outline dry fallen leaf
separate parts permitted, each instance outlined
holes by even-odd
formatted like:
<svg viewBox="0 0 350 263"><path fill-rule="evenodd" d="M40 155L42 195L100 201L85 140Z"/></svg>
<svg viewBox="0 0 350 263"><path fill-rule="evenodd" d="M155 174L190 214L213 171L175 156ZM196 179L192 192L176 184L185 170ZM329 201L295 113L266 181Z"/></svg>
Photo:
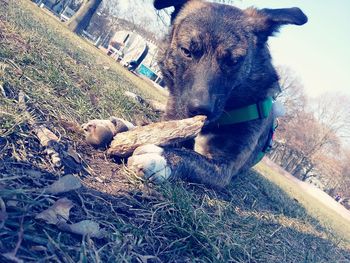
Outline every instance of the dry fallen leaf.
<svg viewBox="0 0 350 263"><path fill-rule="evenodd" d="M80 164L81 162L81 158L77 152L70 146L68 146L68 151L67 149L66 154L72 158L76 163Z"/></svg>
<svg viewBox="0 0 350 263"><path fill-rule="evenodd" d="M68 224L64 222L58 224L59 229L69 232L81 235L89 235L90 237L101 238L103 237L105 233L104 231L100 229L99 224L93 221L89 220L83 220L79 222L74 224Z"/></svg>
<svg viewBox="0 0 350 263"><path fill-rule="evenodd" d="M40 245L34 245L36 246L32 246L30 249L33 251L47 251L47 247Z"/></svg>
<svg viewBox="0 0 350 263"><path fill-rule="evenodd" d="M67 175L62 177L57 181L52 184L53 185L48 186L45 190L47 193L54 194L62 193L70 191L75 190L81 187L81 184L80 179L71 174L69 174Z"/></svg>
<svg viewBox="0 0 350 263"><path fill-rule="evenodd" d="M35 218L44 220L46 223L55 225L60 222L66 222L69 218L69 212L73 205L72 201L66 198L62 198L58 200L51 206L51 207L45 210L38 214Z"/></svg>
<svg viewBox="0 0 350 263"><path fill-rule="evenodd" d="M18 203L18 201L14 200L10 200L6 202L6 206L9 207L17 207Z"/></svg>
<svg viewBox="0 0 350 263"><path fill-rule="evenodd" d="M34 132L37 136L42 146L48 147L49 146L51 142L58 142L59 140L59 138L52 132L47 128L43 126L39 126L34 128Z"/></svg>

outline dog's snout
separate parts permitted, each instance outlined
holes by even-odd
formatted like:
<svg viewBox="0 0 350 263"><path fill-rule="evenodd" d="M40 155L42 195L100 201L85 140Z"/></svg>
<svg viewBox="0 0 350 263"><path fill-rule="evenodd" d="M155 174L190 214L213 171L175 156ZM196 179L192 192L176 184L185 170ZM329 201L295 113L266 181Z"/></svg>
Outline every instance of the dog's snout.
<svg viewBox="0 0 350 263"><path fill-rule="evenodd" d="M209 117L211 115L212 111L212 105L208 102L209 103L198 101L200 100L193 100L190 104L188 109L189 111L190 116L204 115Z"/></svg>

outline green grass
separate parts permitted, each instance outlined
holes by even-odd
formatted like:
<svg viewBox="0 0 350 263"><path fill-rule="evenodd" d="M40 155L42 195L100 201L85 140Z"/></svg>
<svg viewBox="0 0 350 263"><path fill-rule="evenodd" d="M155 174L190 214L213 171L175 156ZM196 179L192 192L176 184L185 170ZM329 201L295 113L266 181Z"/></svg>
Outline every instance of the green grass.
<svg viewBox="0 0 350 263"><path fill-rule="evenodd" d="M139 180L122 165L116 164L101 152L93 150L84 144L78 125L91 118L103 118L113 115L131 120L155 121L159 118L151 110L138 105L124 96L124 91L129 90L147 97L165 101L165 96L121 67L88 43L68 31L54 18L35 6L29 1L0 0L0 83L7 96L0 95L0 262L5 261L2 253L15 252L17 258L27 262L350 262L350 241L348 236L344 235L346 224L335 215L330 213L315 200L308 204L306 196L298 197L299 203L292 198L297 190L283 181L273 172L261 166L258 170L239 175L224 193L214 192L201 186L180 182L158 186L149 185ZM51 196L41 190L62 175L63 171L52 166L45 152L32 132L33 118L36 123L44 124L59 136L63 144L72 146L86 162L92 172L75 171L85 185L79 190ZM103 239L83 237L58 230L57 227L35 219L35 215L47 208L55 201L64 196L75 203L70 216L71 223L87 219L97 221L107 234ZM18 99L20 92L27 94L28 113ZM313 212L312 207L317 210L317 215Z"/></svg>
<svg viewBox="0 0 350 263"><path fill-rule="evenodd" d="M350 222L330 209L324 204L311 195L304 191L294 183L282 176L276 171L272 169L267 165L262 162L256 168L257 171L267 179L275 184L281 188L286 192L288 196L297 200L301 203L301 205L307 208L307 212L312 216L318 220L323 226L330 229L349 242L350 242Z"/></svg>

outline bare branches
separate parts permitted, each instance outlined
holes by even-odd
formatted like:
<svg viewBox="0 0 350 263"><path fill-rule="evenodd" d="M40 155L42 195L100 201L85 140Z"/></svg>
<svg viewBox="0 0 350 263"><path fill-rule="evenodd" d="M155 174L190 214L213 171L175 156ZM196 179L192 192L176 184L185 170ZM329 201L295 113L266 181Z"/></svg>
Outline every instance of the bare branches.
<svg viewBox="0 0 350 263"><path fill-rule="evenodd" d="M313 111L315 114L315 118L323 125L334 132L340 137L349 137L350 135L349 128L350 130L350 111L349 107L350 103L350 97L343 95L328 93L326 93L313 100Z"/></svg>
<svg viewBox="0 0 350 263"><path fill-rule="evenodd" d="M287 113L285 117L280 119L280 127L277 133L279 142L276 148L277 152L270 156L291 173L303 180L314 177L321 181L325 190L329 189L340 188L340 181L345 181L342 179L345 169L342 153L344 152L345 144L344 139L350 136L350 111L348 106L350 103L350 98L342 95L332 93L328 93L313 99L308 99L305 94L303 86L293 71L285 67L279 67L280 83L282 92L277 98L285 105Z"/></svg>

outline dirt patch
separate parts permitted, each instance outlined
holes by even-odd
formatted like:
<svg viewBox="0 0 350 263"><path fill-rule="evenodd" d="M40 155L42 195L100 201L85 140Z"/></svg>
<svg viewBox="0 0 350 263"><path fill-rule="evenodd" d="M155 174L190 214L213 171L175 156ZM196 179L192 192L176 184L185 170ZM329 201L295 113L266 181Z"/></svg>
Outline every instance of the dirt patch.
<svg viewBox="0 0 350 263"><path fill-rule="evenodd" d="M115 160L108 158L105 152L99 152L90 148L90 154L83 155L85 161L88 165L89 169L87 170L91 171L91 174L83 179L84 184L92 189L108 194L119 195L133 189L129 180L123 171L125 169L126 169L122 163L116 163Z"/></svg>

